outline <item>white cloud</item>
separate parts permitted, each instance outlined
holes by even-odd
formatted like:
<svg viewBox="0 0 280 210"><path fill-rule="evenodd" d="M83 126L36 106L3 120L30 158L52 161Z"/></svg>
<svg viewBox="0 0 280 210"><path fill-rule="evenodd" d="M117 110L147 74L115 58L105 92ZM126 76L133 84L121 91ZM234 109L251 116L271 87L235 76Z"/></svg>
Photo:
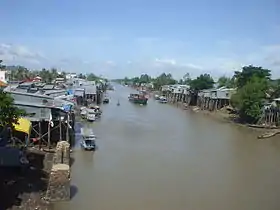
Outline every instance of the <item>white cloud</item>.
<svg viewBox="0 0 280 210"><path fill-rule="evenodd" d="M251 48L243 44L246 51L241 51L242 53L237 53L240 47L234 49L234 43L226 40L219 42L215 45L224 47L223 51L214 51L210 55L200 54L195 56L186 52L178 54L172 53L166 49L169 45L173 45L173 50L175 51L181 48L180 43L173 43L170 41L165 44L159 38L139 38L137 42L143 43L144 47L156 48L158 53L162 51L162 55L153 51L143 51L144 54L132 59L134 57L124 58L123 62L117 62L110 60L92 60L88 56L85 61L82 56L58 57L53 57L52 53L46 57L41 53L26 46L3 43L0 43L0 58L6 64L24 65L29 68L48 68L54 66L59 69L67 71L86 72L92 72L101 73L113 77L136 76L146 72L152 76L157 76L163 72L170 73L177 79L181 78L184 74L189 73L193 78L203 73L209 73L216 77L223 75L232 75L234 71L239 70L245 65L249 64L262 66L271 69L274 76L280 76L280 44L261 46L256 45ZM248 41L250 46L253 45L252 41ZM171 54L166 54L167 51Z"/></svg>
<svg viewBox="0 0 280 210"><path fill-rule="evenodd" d="M6 63L17 63L22 65L25 64L32 64L32 65L36 64L40 64L42 60L46 59L44 55L42 53L30 50L28 47L20 45L15 45L3 43L1 44L0 45L0 58Z"/></svg>
<svg viewBox="0 0 280 210"><path fill-rule="evenodd" d="M278 45L272 45L264 47L265 56L265 60L271 65L277 68L279 68L280 66L280 44Z"/></svg>
<svg viewBox="0 0 280 210"><path fill-rule="evenodd" d="M105 62L105 63L110 66L116 66L116 63L113 61L109 61L111 60Z"/></svg>
<svg viewBox="0 0 280 210"><path fill-rule="evenodd" d="M162 59L156 58L155 61L155 65L163 65L161 64L166 65L176 65L177 63L175 59Z"/></svg>

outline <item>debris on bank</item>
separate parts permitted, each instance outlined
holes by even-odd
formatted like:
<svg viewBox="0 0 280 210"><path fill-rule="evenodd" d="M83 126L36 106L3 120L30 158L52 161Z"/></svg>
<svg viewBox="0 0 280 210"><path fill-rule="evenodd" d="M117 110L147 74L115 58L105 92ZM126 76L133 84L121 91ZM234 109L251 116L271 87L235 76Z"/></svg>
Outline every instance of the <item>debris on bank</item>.
<svg viewBox="0 0 280 210"><path fill-rule="evenodd" d="M264 139L273 137L277 135L278 134L280 134L280 130L272 130L274 131L270 131L263 134L259 136L258 135L258 139Z"/></svg>

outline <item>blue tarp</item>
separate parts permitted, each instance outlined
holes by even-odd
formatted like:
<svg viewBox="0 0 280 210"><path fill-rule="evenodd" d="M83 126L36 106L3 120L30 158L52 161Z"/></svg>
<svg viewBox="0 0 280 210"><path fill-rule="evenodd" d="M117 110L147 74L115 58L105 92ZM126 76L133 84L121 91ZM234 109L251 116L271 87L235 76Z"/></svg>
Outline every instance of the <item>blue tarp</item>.
<svg viewBox="0 0 280 210"><path fill-rule="evenodd" d="M70 111L71 109L71 105L67 104L68 105L64 105L63 108L65 111Z"/></svg>
<svg viewBox="0 0 280 210"><path fill-rule="evenodd" d="M74 91L70 89L68 90L67 91L68 95L73 95L74 93Z"/></svg>

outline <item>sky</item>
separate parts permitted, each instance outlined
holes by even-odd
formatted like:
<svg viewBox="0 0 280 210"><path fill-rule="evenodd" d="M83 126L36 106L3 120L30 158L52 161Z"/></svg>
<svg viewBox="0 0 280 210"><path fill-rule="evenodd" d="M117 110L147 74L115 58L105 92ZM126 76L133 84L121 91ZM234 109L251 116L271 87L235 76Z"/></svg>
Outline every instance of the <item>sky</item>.
<svg viewBox="0 0 280 210"><path fill-rule="evenodd" d="M177 0L79 0L46 0L0 0L0 58L7 65L23 65L32 69L50 68L55 67L62 71L81 73L93 73L110 78L118 78L138 76L145 73L155 77L163 72L170 73L176 78L180 78L188 72L193 78L202 73L209 73L215 77L226 75L231 76L235 70L241 70L242 66L251 64L271 69L273 77L280 77L280 0L272 0Z"/></svg>

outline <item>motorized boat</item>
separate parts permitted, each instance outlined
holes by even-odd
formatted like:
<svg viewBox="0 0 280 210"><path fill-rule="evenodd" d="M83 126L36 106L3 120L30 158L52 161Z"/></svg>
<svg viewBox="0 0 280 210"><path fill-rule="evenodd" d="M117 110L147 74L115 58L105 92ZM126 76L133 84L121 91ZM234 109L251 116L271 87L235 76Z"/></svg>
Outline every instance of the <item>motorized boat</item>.
<svg viewBox="0 0 280 210"><path fill-rule="evenodd" d="M82 140L80 144L83 149L88 150L95 150L96 148L96 144L95 139L96 141L96 136L94 134L92 129L85 128L81 128L81 130Z"/></svg>
<svg viewBox="0 0 280 210"><path fill-rule="evenodd" d="M95 121L96 117L96 113L94 109L88 109L86 110L87 114L86 112L86 118L87 120L93 122L91 121Z"/></svg>
<svg viewBox="0 0 280 210"><path fill-rule="evenodd" d="M89 104L88 109L94 110L95 114L95 117L98 118L101 116L102 112L99 106L95 105L90 105Z"/></svg>
<svg viewBox="0 0 280 210"><path fill-rule="evenodd" d="M167 103L168 102L166 97L162 96L160 97L159 98L159 103Z"/></svg>
<svg viewBox="0 0 280 210"><path fill-rule="evenodd" d="M80 110L80 114L82 118L86 118L87 112L87 108L85 107L81 107Z"/></svg>
<svg viewBox="0 0 280 210"><path fill-rule="evenodd" d="M156 94L155 97L154 95L155 100L159 100L160 98L160 96Z"/></svg>
<svg viewBox="0 0 280 210"><path fill-rule="evenodd" d="M105 97L107 98L104 98L103 103L104 104L108 104L109 102L109 98Z"/></svg>
<svg viewBox="0 0 280 210"><path fill-rule="evenodd" d="M135 94L130 94L128 98L130 102L137 104L143 105L147 105L148 98L142 93L137 94L133 93Z"/></svg>

